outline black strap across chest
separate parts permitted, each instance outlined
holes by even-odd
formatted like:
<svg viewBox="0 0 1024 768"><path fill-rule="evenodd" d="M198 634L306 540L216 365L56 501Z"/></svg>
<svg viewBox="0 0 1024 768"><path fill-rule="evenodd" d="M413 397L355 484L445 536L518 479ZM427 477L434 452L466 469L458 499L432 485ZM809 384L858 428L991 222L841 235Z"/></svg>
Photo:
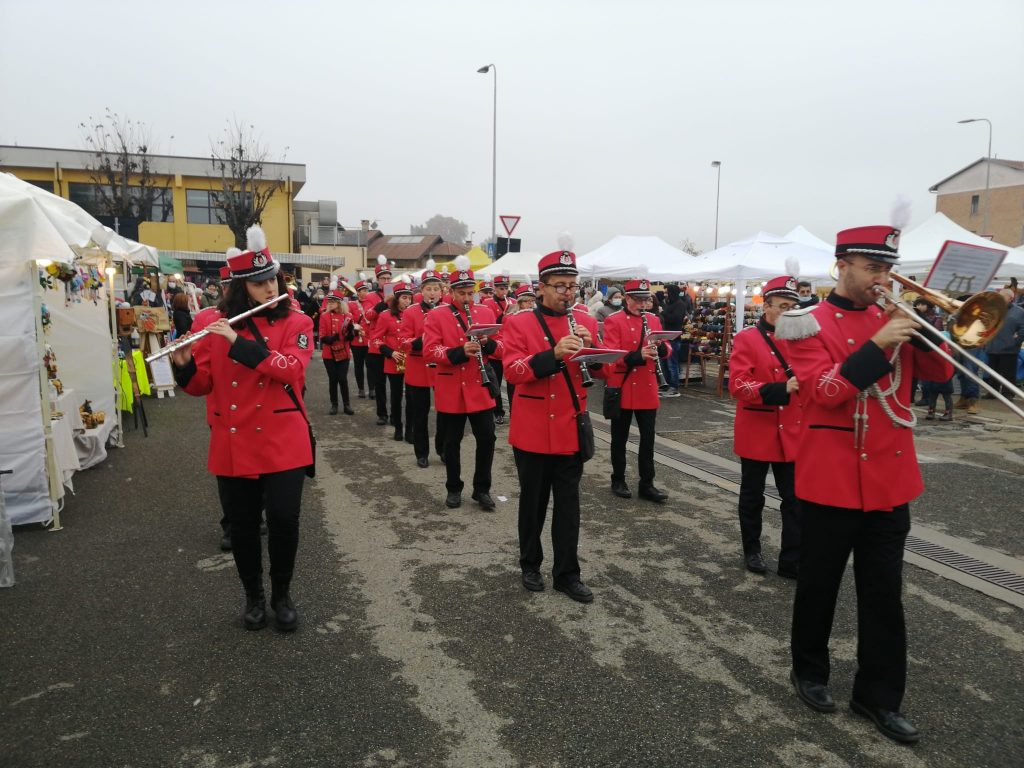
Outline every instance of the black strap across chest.
<svg viewBox="0 0 1024 768"><path fill-rule="evenodd" d="M795 375L794 373L768 333L759 323L756 327L773 353L774 353L787 376L791 378Z"/></svg>
<svg viewBox="0 0 1024 768"><path fill-rule="evenodd" d="M581 406L569 373L568 368L564 360L559 362L559 367L564 377L577 414L582 412ZM540 309L534 309L534 314L538 321L552 349L555 349L556 344Z"/></svg>

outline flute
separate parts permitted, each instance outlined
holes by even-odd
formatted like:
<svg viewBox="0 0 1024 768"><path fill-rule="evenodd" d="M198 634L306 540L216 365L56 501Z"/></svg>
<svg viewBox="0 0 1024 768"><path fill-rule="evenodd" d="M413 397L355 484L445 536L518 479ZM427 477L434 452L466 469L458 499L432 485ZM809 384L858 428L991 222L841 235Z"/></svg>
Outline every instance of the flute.
<svg viewBox="0 0 1024 768"><path fill-rule="evenodd" d="M212 331L207 327L195 334L180 339L144 359L148 363L172 353L177 350L188 346L206 336ZM287 292L282 294L254 308L228 319L228 324L232 325L251 316L256 313L288 297Z"/></svg>

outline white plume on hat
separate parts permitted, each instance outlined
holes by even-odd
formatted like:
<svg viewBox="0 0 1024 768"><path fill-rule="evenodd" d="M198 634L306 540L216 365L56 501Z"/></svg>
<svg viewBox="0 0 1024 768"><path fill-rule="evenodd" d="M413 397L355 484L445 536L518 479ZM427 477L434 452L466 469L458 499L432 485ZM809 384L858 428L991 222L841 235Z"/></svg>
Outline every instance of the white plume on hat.
<svg viewBox="0 0 1024 768"><path fill-rule="evenodd" d="M338 285L338 275L332 275L329 282L329 289L332 291L336 290Z"/></svg>
<svg viewBox="0 0 1024 768"><path fill-rule="evenodd" d="M402 276L402 281L407 285L411 284L412 280L411 276L407 273L406 274Z"/></svg>
<svg viewBox="0 0 1024 768"><path fill-rule="evenodd" d="M460 271L464 271L469 269L471 263L469 258L465 255L461 255L455 258L454 263L456 270Z"/></svg>
<svg viewBox="0 0 1024 768"><path fill-rule="evenodd" d="M425 270L434 270L436 266L436 263L434 259L428 259L425 265Z"/></svg>
<svg viewBox="0 0 1024 768"><path fill-rule="evenodd" d="M912 201L909 196L899 193L893 203L890 218L890 222L893 227L902 231L909 224L912 211Z"/></svg>
<svg viewBox="0 0 1024 768"><path fill-rule="evenodd" d="M364 281L367 279L366 273L364 272L359 272L358 274L359 280Z"/></svg>
<svg viewBox="0 0 1024 768"><path fill-rule="evenodd" d="M386 257L382 254L377 257L377 263L380 265L386 265L387 261Z"/></svg>
<svg viewBox="0 0 1024 768"><path fill-rule="evenodd" d="M785 266L786 274L795 278L799 277L800 264L798 258L794 256L786 257Z"/></svg>
<svg viewBox="0 0 1024 768"><path fill-rule="evenodd" d="M559 248L563 251L572 251L574 246L574 240L572 235L568 231L564 231L559 234L557 241Z"/></svg>
<svg viewBox="0 0 1024 768"><path fill-rule="evenodd" d="M247 250L254 252L261 251L267 248L267 241L265 231L258 225L253 225L246 230Z"/></svg>
<svg viewBox="0 0 1024 768"><path fill-rule="evenodd" d="M236 247L232 247L227 250L225 255L227 259L230 259L241 254L242 250Z"/></svg>

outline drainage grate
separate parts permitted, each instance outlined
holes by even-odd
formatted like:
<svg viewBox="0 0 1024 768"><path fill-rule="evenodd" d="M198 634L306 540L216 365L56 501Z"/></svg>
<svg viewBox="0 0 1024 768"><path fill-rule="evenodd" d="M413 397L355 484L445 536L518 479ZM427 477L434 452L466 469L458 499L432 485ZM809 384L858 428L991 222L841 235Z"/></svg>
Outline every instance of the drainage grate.
<svg viewBox="0 0 1024 768"><path fill-rule="evenodd" d="M1024 595L1024 577L978 560L942 546L925 541L912 535L908 535L905 548L911 552L1019 594Z"/></svg>

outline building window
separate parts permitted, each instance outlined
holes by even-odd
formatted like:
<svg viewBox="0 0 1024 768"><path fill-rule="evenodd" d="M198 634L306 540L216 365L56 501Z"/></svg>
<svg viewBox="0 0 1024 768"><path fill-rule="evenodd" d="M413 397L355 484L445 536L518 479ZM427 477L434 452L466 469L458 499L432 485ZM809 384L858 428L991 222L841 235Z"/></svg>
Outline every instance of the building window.
<svg viewBox="0 0 1024 768"><path fill-rule="evenodd" d="M37 187L49 192L54 193L54 182L46 180L25 180L30 184Z"/></svg>
<svg viewBox="0 0 1024 768"><path fill-rule="evenodd" d="M147 187L144 193L141 186L129 186L128 191L131 199L132 215L141 221L174 222L172 189L166 188ZM69 199L94 216L109 215L109 210L104 202L111 197L111 186L86 183L69 183ZM144 194L149 197L148 214L143 210L148 203L142 199Z"/></svg>
<svg viewBox="0 0 1024 768"><path fill-rule="evenodd" d="M187 221L191 224L226 224L226 217L220 202L223 193L214 191L186 189ZM252 204L252 193L245 193L245 203L249 208Z"/></svg>
<svg viewBox="0 0 1024 768"><path fill-rule="evenodd" d="M970 208L970 215L974 216L978 215L980 195L972 195L971 199Z"/></svg>

